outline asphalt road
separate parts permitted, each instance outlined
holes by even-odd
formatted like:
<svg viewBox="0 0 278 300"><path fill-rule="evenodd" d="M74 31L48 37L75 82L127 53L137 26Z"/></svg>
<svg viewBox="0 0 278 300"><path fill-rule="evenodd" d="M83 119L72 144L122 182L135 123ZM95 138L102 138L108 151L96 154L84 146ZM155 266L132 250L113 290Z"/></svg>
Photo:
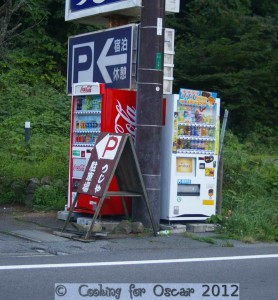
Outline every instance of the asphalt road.
<svg viewBox="0 0 278 300"><path fill-rule="evenodd" d="M278 298L278 243L268 244L264 243L246 244L236 241L225 242L220 240L213 244L197 241L183 235L131 237L109 239L105 238L94 242L84 243L58 237L51 234L51 230L59 228L62 224L57 221L55 216L21 213L20 216L0 215L0 299L6 300L21 299L31 300L48 299L118 299L114 297L97 297L88 293L101 283L105 288L110 284L115 284L124 291L128 291L131 284L135 283L136 288L150 292L155 284L161 283L163 287L181 287L195 289L190 297L179 296L146 298L143 293L139 298L123 292L119 299L181 299L185 298L194 299L267 299L274 300ZM25 232L34 233L34 240L20 237L11 233ZM64 285L64 290L60 287L56 292L67 291L66 296L58 296L55 292L55 284ZM234 290L239 285L239 292ZM78 294L80 285L82 293ZM232 298L232 291L236 292Z"/></svg>
<svg viewBox="0 0 278 300"><path fill-rule="evenodd" d="M124 283L130 284L135 283L139 284L158 283L170 284L181 283L189 288L193 284L214 284L220 287L224 285L239 284L239 297L208 297L212 299L277 299L278 291L277 280L278 276L278 261L277 246L256 246L240 248L220 248L216 246L204 246L202 242L199 249L196 243L192 244L189 239L184 242L192 245L182 249L174 248L170 246L159 249L130 249L123 249L68 255L16 257L0 257L0 281L1 299L35 299L81 299L90 297L71 298L73 292L63 297L55 297L55 284L62 284L69 289L74 282L79 287L83 284L116 283L120 285ZM161 299L182 299L174 298L159 298ZM207 297L190 299L208 299Z"/></svg>

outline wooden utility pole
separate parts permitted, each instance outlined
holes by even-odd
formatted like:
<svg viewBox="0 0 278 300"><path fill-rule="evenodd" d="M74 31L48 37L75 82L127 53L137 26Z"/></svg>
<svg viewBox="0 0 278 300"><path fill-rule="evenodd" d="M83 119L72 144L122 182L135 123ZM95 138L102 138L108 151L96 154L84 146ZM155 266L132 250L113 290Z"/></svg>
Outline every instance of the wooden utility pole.
<svg viewBox="0 0 278 300"><path fill-rule="evenodd" d="M137 78L136 129L136 134L135 145L138 159L142 173L144 182L147 192L151 209L154 217L154 222L157 229L159 229L160 215L160 189L161 167L160 163L162 116L163 107L162 103L163 99L163 82L164 32L165 0L142 0L141 21L139 36L139 54ZM150 226L147 208L142 201L136 201L133 206L133 218L141 222L146 226Z"/></svg>

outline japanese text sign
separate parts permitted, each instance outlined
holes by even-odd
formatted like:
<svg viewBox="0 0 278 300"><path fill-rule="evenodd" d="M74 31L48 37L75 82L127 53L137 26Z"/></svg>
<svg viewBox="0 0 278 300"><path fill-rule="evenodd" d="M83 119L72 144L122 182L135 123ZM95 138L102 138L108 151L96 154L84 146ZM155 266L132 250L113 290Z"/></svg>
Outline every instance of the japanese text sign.
<svg viewBox="0 0 278 300"><path fill-rule="evenodd" d="M80 183L78 187L78 193L84 194L88 194L97 197L102 197L108 188L116 166L122 151L124 139L122 134L100 133L95 146L92 150L91 155L82 178Z"/></svg>
<svg viewBox="0 0 278 300"><path fill-rule="evenodd" d="M115 88L119 89L130 88L131 83L132 69L131 70L132 60L133 36L137 30L137 25L127 25L114 29L110 29L72 37L69 38L68 47L68 61L67 84L67 91L70 95L72 91L72 86L74 83L87 82L89 81L94 82L104 83L107 88Z"/></svg>

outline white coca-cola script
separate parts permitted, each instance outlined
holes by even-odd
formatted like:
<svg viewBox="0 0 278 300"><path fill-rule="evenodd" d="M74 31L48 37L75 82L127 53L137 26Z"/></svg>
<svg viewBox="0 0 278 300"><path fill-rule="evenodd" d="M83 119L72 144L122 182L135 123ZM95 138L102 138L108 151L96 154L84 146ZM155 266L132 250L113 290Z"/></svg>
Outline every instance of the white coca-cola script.
<svg viewBox="0 0 278 300"><path fill-rule="evenodd" d="M116 109L118 113L115 119L115 126L114 128L116 133L130 133L134 139L135 136L136 120L136 111L135 107L126 106L126 110L123 109L121 104L118 99L117 102ZM125 124L125 128L121 125L121 124Z"/></svg>
<svg viewBox="0 0 278 300"><path fill-rule="evenodd" d="M80 91L80 93L90 93L92 90L92 86L90 85L86 85L88 86L81 86Z"/></svg>
<svg viewBox="0 0 278 300"><path fill-rule="evenodd" d="M84 172L85 170L85 164L79 164L81 165L74 164L73 167L73 171Z"/></svg>

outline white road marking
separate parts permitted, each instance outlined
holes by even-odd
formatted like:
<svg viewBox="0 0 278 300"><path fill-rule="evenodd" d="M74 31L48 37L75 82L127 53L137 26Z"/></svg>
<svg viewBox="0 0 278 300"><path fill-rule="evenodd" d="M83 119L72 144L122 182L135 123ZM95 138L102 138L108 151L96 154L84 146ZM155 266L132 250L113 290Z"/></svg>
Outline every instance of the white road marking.
<svg viewBox="0 0 278 300"><path fill-rule="evenodd" d="M42 257L49 257L51 256L52 257L57 255L46 253L26 253L22 254L14 253L7 253L5 254L0 254L0 258L3 257L12 257L23 258ZM1 265L0 267L1 269Z"/></svg>
<svg viewBox="0 0 278 300"><path fill-rule="evenodd" d="M14 265L0 266L0 270L10 270L31 269L39 269L60 268L64 268L91 267L114 266L137 265L160 264L170 264L179 263L202 262L218 261L237 260L242 260L274 258L278 258L278 254L267 254L265 255L258 255L238 256L216 257L194 258L175 259L155 260L132 261L98 262L73 263L49 264L22 265Z"/></svg>

